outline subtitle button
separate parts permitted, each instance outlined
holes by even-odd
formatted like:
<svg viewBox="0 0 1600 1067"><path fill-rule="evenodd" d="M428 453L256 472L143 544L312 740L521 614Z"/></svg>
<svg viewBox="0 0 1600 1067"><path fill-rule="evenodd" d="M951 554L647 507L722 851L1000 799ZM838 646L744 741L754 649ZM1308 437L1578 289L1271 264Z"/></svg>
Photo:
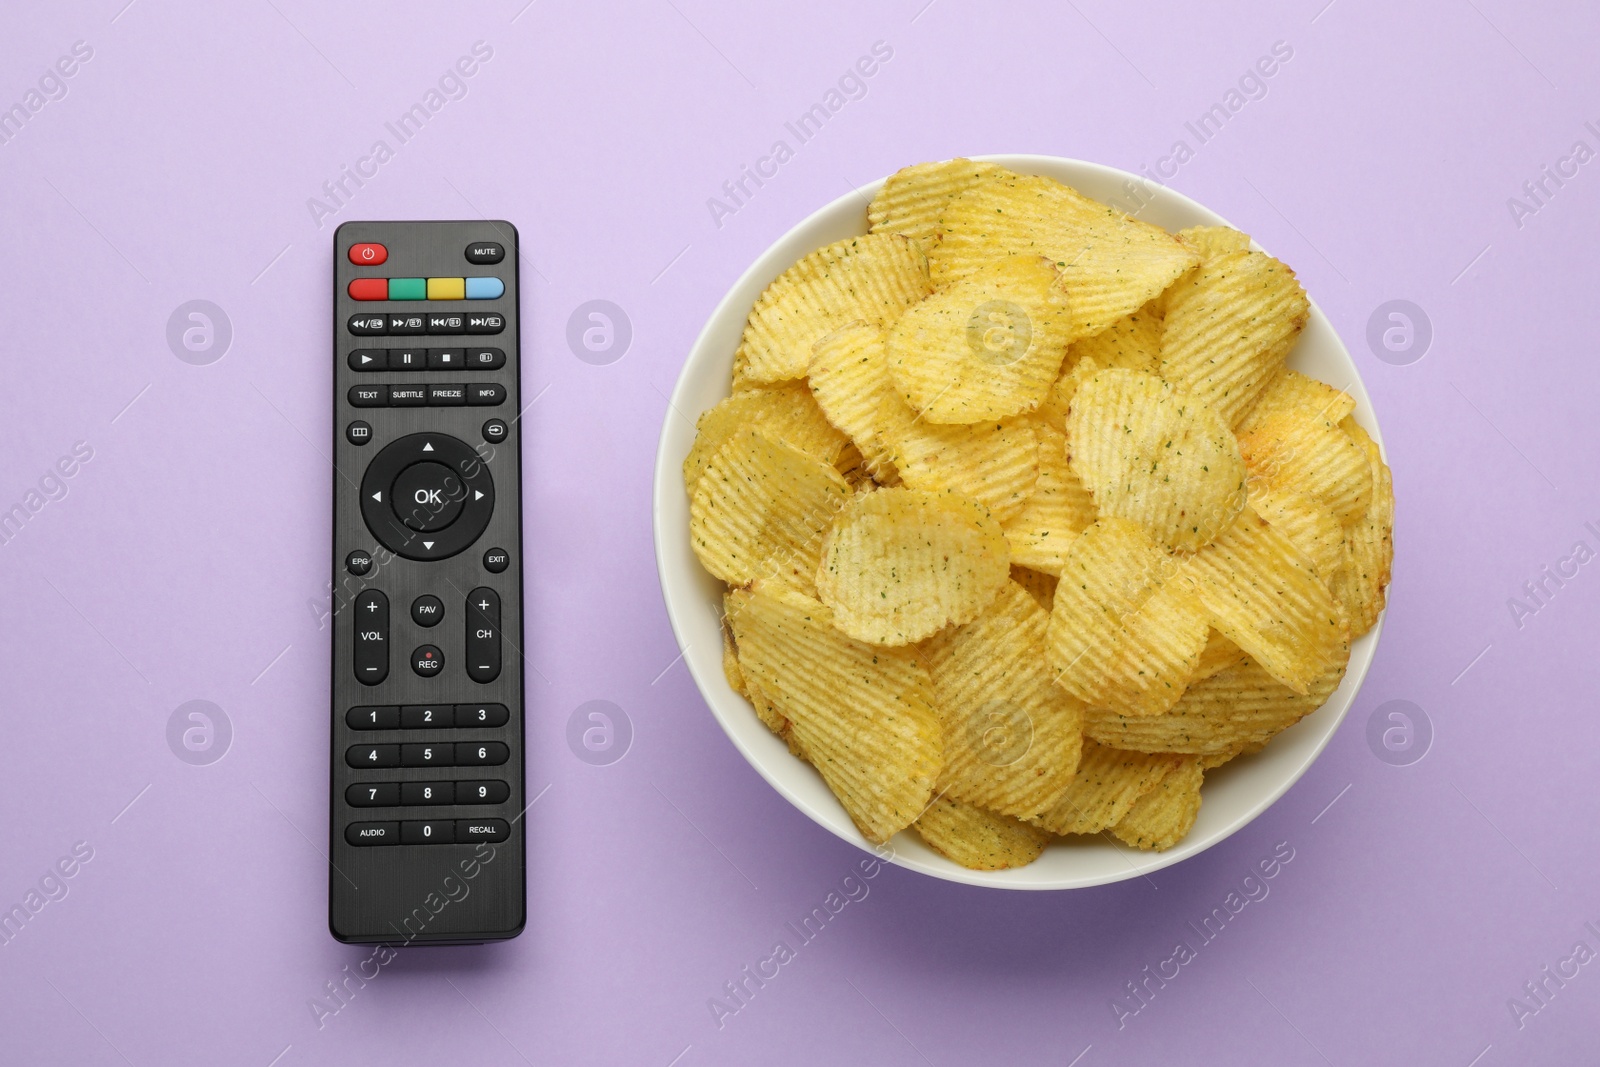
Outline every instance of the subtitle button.
<svg viewBox="0 0 1600 1067"><path fill-rule="evenodd" d="M440 673L444 665L442 653L436 646L426 644L418 647L413 653L411 658L412 668L417 675L423 677L432 677Z"/></svg>

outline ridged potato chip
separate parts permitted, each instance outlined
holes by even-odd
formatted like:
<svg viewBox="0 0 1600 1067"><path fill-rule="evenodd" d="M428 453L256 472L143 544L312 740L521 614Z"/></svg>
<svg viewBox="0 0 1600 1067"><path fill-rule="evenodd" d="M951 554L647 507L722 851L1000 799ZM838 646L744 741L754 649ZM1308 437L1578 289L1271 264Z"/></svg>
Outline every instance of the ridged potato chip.
<svg viewBox="0 0 1600 1067"><path fill-rule="evenodd" d="M838 513L822 544L815 582L820 599L832 610L835 625L852 638L895 647L919 641L951 623L967 623L977 616L1008 580L1009 560L1000 526L978 503L953 491L929 492L901 487L858 494Z"/></svg>
<svg viewBox="0 0 1600 1067"><path fill-rule="evenodd" d="M889 458L904 486L931 491L954 489L986 506L997 521L1004 522L1023 509L1034 490L1039 470L1038 435L1031 418L1022 418L969 425L935 425L922 420L897 395L884 398L878 413L879 439L887 444Z"/></svg>
<svg viewBox="0 0 1600 1067"><path fill-rule="evenodd" d="M880 408L897 397L888 373L883 328L866 322L849 323L817 340L808 369L810 388L822 412L830 423L849 437L864 458L875 479L884 484L896 484L898 480L888 445L881 437Z"/></svg>
<svg viewBox="0 0 1600 1067"><path fill-rule="evenodd" d="M893 234L873 234L839 241L807 255L773 281L753 305L735 361L745 378L756 383L804 377L816 341L837 327L859 319L884 326L931 291L926 260L920 246L908 238Z"/></svg>
<svg viewBox="0 0 1600 1067"><path fill-rule="evenodd" d="M1049 260L1039 256L1012 256L998 261L948 285L907 310L889 327L887 341L888 369L899 395L928 422L939 424L983 422L1032 411L1044 400L1059 373L1072 334L1068 298L1060 276Z"/></svg>
<svg viewBox="0 0 1600 1067"><path fill-rule="evenodd" d="M884 842L920 816L934 795L934 786L943 768L941 729L932 705L932 681L912 650L884 649L855 641L836 629L827 606L787 587L762 585L728 594L728 614L744 672L788 720L795 742L834 792L864 836L875 844Z"/></svg>
<svg viewBox="0 0 1600 1067"><path fill-rule="evenodd" d="M1054 592L1059 579L1056 575L1013 564L1010 569L1010 576L1012 581L1027 591L1047 614L1053 609Z"/></svg>
<svg viewBox="0 0 1600 1067"><path fill-rule="evenodd" d="M1096 520L1097 512L1093 500L1068 464L1066 436L1044 424L1037 428L1038 438L1039 473L1033 491L1020 511L1001 524L1014 563L1057 575L1068 548L1080 533Z"/></svg>
<svg viewBox="0 0 1600 1067"><path fill-rule="evenodd" d="M1035 423L1046 425L1062 434L1066 433L1068 416L1078 388L1086 381L1090 380L1101 367L1092 356L1085 356L1070 362L1071 350L1069 345L1069 363L1052 388L1046 399L1031 416Z"/></svg>
<svg viewBox="0 0 1600 1067"><path fill-rule="evenodd" d="M1179 766L1181 756L1164 753L1153 754L1115 749L1086 738L1073 782L1051 809L1027 821L1057 834L1095 834L1117 824L1126 816L1138 799Z"/></svg>
<svg viewBox="0 0 1600 1067"><path fill-rule="evenodd" d="M1162 322L1156 299L1136 311L1115 321L1105 330L1090 337L1075 341L1068 349L1068 365L1075 365L1085 358L1093 358L1100 367L1158 373Z"/></svg>
<svg viewBox="0 0 1600 1067"><path fill-rule="evenodd" d="M722 627L723 647L723 670L726 679L733 690L748 699L749 693L743 673L738 663L737 652L730 629L724 620Z"/></svg>
<svg viewBox="0 0 1600 1067"><path fill-rule="evenodd" d="M1290 488L1326 506L1341 523L1352 523L1365 513L1372 491L1372 473L1365 451L1339 424L1353 411L1354 401L1348 394L1294 371L1282 370L1237 427L1239 446L1253 477L1268 488Z"/></svg>
<svg viewBox="0 0 1600 1067"><path fill-rule="evenodd" d="M1100 370L1077 388L1067 421L1072 469L1092 496L1099 513L1135 520L1163 543L1178 550L1193 551L1206 544L1231 523L1246 501L1246 467L1228 423L1206 404L1151 374L1119 369Z"/></svg>
<svg viewBox="0 0 1600 1067"><path fill-rule="evenodd" d="M1232 525L1210 545L1190 557L1183 565L1213 626L1251 656L1264 670L1300 694L1334 662L1343 662L1348 656L1348 624L1306 556L1282 533L1247 508Z"/></svg>
<svg viewBox="0 0 1600 1067"><path fill-rule="evenodd" d="M1352 417L1346 417L1341 426L1361 448L1369 460L1372 491L1370 500L1362 516L1344 529L1341 547L1342 564L1335 573L1332 592L1349 617L1352 639L1365 633L1374 625L1386 602L1386 589L1390 580L1393 555L1392 535L1394 512L1394 501L1391 474L1376 444Z"/></svg>
<svg viewBox="0 0 1600 1067"><path fill-rule="evenodd" d="M1307 495L1282 486L1268 486L1259 479L1251 479L1248 484L1250 507L1262 518L1285 535L1312 563L1319 578L1328 586L1343 561L1343 529L1332 511Z"/></svg>
<svg viewBox="0 0 1600 1067"><path fill-rule="evenodd" d="M1190 680L1190 684L1210 677L1226 669L1239 666L1248 661L1248 655L1229 639L1215 628L1210 628L1206 642Z"/></svg>
<svg viewBox="0 0 1600 1067"><path fill-rule="evenodd" d="M915 164L901 169L890 176L867 208L871 232L897 233L916 240L926 251L936 243L938 221L948 203L984 178L994 176L1011 176L1012 172L992 163L957 158L945 161Z"/></svg>
<svg viewBox="0 0 1600 1067"><path fill-rule="evenodd" d="M1236 251L1209 258L1165 294L1160 376L1205 401L1231 425L1248 409L1283 362L1309 317L1309 301L1292 271L1278 260L1255 251Z"/></svg>
<svg viewBox="0 0 1600 1067"><path fill-rule="evenodd" d="M1265 742L1237 746L1218 753L1205 754L1198 756L1199 764L1203 771L1208 772L1224 765L1241 756L1254 754L1262 750L1265 746Z"/></svg>
<svg viewBox="0 0 1600 1067"><path fill-rule="evenodd" d="M830 465L836 465L849 441L828 421L803 381L788 381L733 394L699 417L696 423L697 435L683 466L685 484L691 498L706 465L727 441L743 428L759 428L770 437L790 445Z"/></svg>
<svg viewBox="0 0 1600 1067"><path fill-rule="evenodd" d="M707 572L736 586L761 578L785 581L807 591L812 589L825 533L853 493L843 477L831 466L758 430L746 429L734 434L708 462L691 500L691 546Z"/></svg>
<svg viewBox="0 0 1600 1067"><path fill-rule="evenodd" d="M1191 829L1200 809L1202 784L1204 775L1199 757L1181 756L1176 766L1150 790L1138 798L1125 816L1110 828L1110 832L1125 843L1142 850L1164 851L1179 842Z"/></svg>
<svg viewBox="0 0 1600 1067"><path fill-rule="evenodd" d="M1180 230L1176 235L1179 240L1192 249L1204 260L1212 259L1227 252L1250 251L1252 238L1240 231L1224 226L1195 226Z"/></svg>
<svg viewBox="0 0 1600 1067"><path fill-rule="evenodd" d="M936 286L944 287L1009 254L1044 255L1062 272L1070 297L1074 337L1092 336L1147 303L1197 262L1198 257L1164 229L1132 218L1047 177L986 177L947 204L939 222L940 239L930 252L930 268Z"/></svg>
<svg viewBox="0 0 1600 1067"><path fill-rule="evenodd" d="M1175 707L1160 716L1124 716L1100 709L1089 709L1086 720L1086 735L1100 744L1127 750L1162 754L1237 755L1240 749L1260 745L1323 705L1340 683L1347 659L1342 658L1327 667L1302 694L1284 686L1253 661L1191 684Z"/></svg>
<svg viewBox="0 0 1600 1067"><path fill-rule="evenodd" d="M938 787L950 797L1005 815L1032 817L1049 807L1071 782L1077 766L1082 739L1083 706L1053 684L1044 653L1049 616L1022 587L1008 580L991 603L971 622L941 632L923 643L922 652L933 682L936 709L942 724L946 768Z"/></svg>
<svg viewBox="0 0 1600 1067"><path fill-rule="evenodd" d="M991 812L977 806L946 797L938 797L914 824L921 837L930 847L963 867L978 870L1000 870L1025 866L1038 858L1050 840L1048 833L1012 817Z"/></svg>
<svg viewBox="0 0 1600 1067"><path fill-rule="evenodd" d="M1178 566L1135 522L1104 516L1075 539L1064 560L1056 589L1048 636L1050 663L1059 685L1089 705L1137 715L1158 715L1172 706L1182 694L1199 661L1208 633L1208 622L1188 582L1178 581Z"/></svg>

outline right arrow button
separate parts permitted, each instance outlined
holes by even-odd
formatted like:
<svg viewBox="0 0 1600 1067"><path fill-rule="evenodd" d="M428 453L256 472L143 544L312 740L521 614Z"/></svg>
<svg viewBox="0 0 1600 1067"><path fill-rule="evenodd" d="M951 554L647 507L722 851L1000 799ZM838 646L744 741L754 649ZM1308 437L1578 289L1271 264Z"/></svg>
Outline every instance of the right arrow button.
<svg viewBox="0 0 1600 1067"><path fill-rule="evenodd" d="M466 598L466 667L469 677L476 682L484 684L494 681L502 670L500 629L501 607L500 599L494 591L484 586L473 590Z"/></svg>

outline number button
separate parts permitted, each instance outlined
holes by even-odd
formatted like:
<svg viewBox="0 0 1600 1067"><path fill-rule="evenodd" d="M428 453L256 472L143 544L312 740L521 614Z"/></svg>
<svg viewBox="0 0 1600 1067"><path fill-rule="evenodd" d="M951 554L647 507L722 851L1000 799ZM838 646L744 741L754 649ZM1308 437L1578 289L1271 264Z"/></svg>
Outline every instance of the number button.
<svg viewBox="0 0 1600 1067"><path fill-rule="evenodd" d="M400 786L395 783L358 783L348 787L346 794L347 804L356 807L394 806L400 803Z"/></svg>
<svg viewBox="0 0 1600 1067"><path fill-rule="evenodd" d="M401 746L397 744L351 746L346 752L346 763L353 768L386 768L400 766Z"/></svg>
<svg viewBox="0 0 1600 1067"><path fill-rule="evenodd" d="M400 832L400 844L434 844L453 843L455 838L455 822L450 820L438 821L409 821L401 823Z"/></svg>
<svg viewBox="0 0 1600 1067"><path fill-rule="evenodd" d="M505 764L509 757L509 748L503 742L458 742L455 746L455 764L461 766L490 766Z"/></svg>
<svg viewBox="0 0 1600 1067"><path fill-rule="evenodd" d="M505 726L509 719L509 711L503 704L461 704L455 706L455 725L459 728L481 727L486 728L496 728Z"/></svg>
<svg viewBox="0 0 1600 1067"><path fill-rule="evenodd" d="M488 781L465 781L456 783L455 804L502 804L509 798L509 786L505 781L490 780Z"/></svg>
<svg viewBox="0 0 1600 1067"><path fill-rule="evenodd" d="M454 714L451 705L422 705L420 706L405 706L400 709L400 728L405 729L449 729L454 723Z"/></svg>
<svg viewBox="0 0 1600 1067"><path fill-rule="evenodd" d="M400 765L408 767L443 766L450 766L453 760L452 746L448 743L435 744L431 743L407 744L400 746Z"/></svg>
<svg viewBox="0 0 1600 1067"><path fill-rule="evenodd" d="M451 782L423 782L419 783L404 783L399 788L399 803L409 806L424 805L450 804L455 802L456 785Z"/></svg>
<svg viewBox="0 0 1600 1067"><path fill-rule="evenodd" d="M348 726L354 730L386 730L400 728L400 709L393 706L356 706L348 710L346 720Z"/></svg>

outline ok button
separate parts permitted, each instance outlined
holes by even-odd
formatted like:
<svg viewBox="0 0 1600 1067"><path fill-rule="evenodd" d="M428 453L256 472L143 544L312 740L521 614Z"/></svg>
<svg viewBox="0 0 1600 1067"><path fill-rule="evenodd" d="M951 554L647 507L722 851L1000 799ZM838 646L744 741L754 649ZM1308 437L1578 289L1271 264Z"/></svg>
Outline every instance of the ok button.
<svg viewBox="0 0 1600 1067"><path fill-rule="evenodd" d="M456 520L468 493L459 474L444 464L424 461L409 466L399 475L392 489L392 505L398 518L409 528L421 532L429 532L443 529Z"/></svg>

